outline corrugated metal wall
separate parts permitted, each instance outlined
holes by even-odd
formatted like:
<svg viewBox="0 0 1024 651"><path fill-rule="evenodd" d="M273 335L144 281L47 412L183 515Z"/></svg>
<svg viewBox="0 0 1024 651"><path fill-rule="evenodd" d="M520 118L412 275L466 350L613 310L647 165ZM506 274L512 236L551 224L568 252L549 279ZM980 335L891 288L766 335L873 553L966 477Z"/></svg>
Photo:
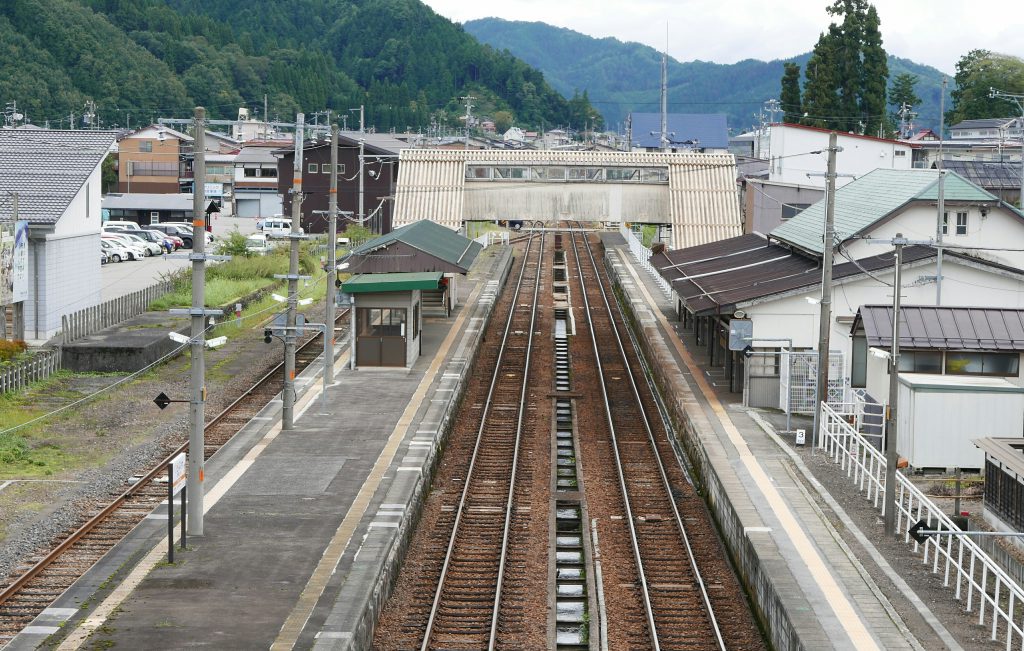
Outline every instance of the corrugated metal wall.
<svg viewBox="0 0 1024 651"><path fill-rule="evenodd" d="M457 230L465 219L571 219L672 224L675 247L683 248L740 235L742 230L734 156L726 154L637 152L458 150L404 149L401 154L396 190L395 227L425 218ZM669 184L557 182L471 182L467 188L465 172L467 164L496 165L647 167L668 167Z"/></svg>

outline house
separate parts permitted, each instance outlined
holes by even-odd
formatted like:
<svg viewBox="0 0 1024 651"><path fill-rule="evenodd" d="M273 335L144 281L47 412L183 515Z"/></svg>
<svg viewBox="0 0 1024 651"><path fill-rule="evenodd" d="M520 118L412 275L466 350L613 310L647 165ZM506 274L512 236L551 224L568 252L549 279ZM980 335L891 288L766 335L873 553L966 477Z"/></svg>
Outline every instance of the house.
<svg viewBox="0 0 1024 651"><path fill-rule="evenodd" d="M1024 118L1006 118L989 118L964 120L955 124L950 127L950 135L953 140L1000 140L1013 139L1020 140L1024 131L1021 126L1024 122Z"/></svg>
<svg viewBox="0 0 1024 651"><path fill-rule="evenodd" d="M28 298L24 305L25 338L33 343L42 343L61 330L61 316L99 304L101 294L100 253L101 197L101 163L114 148L116 133L102 131L0 130L0 185L6 194L17 193L19 202L18 219L28 221Z"/></svg>
<svg viewBox="0 0 1024 651"><path fill-rule="evenodd" d="M103 198L102 205L104 221L133 221L143 226L165 222L180 222L193 223L193 194L159 194L137 193L128 194L110 193Z"/></svg>
<svg viewBox="0 0 1024 651"><path fill-rule="evenodd" d="M205 165L206 177L204 191L204 196L217 201L221 207L221 214L234 214L233 197L233 186L235 173L234 164L238 149L231 153L210 153L205 155Z"/></svg>
<svg viewBox="0 0 1024 651"><path fill-rule="evenodd" d="M182 191L182 184L191 186L191 167L186 165L187 155L191 154L193 137L162 125L152 125L140 129L121 139L118 145L118 191L122 193L177 193Z"/></svg>
<svg viewBox="0 0 1024 651"><path fill-rule="evenodd" d="M375 232L389 232L392 226L392 204L393 186L398 173L398 153L409 145L386 134L352 134L339 134L338 210L351 212L350 220L358 220L361 212L365 224ZM307 233L322 233L328 230L326 214L329 208L329 193L331 177L331 147L328 141L308 141L304 144L302 180L303 200L301 205L302 219L301 225ZM283 213L290 216L292 209L292 185L294 161L294 148L275 149L275 153L280 182L279 189ZM360 183L360 139L363 143L363 179ZM338 230L342 231L349 221L339 220Z"/></svg>
<svg viewBox="0 0 1024 651"><path fill-rule="evenodd" d="M739 313L753 322L754 350L778 352L785 342L794 349L814 350L817 345L825 201L819 201L765 236L751 234L651 256L651 263L672 286L681 320L706 344L713 363L724 365L733 387L740 387L747 369L740 354L726 350L719 336ZM889 302L895 267L890 239L898 233L924 239L935 233L938 220L935 204L939 172L930 170L875 170L836 191L835 220L836 242L830 347L842 355L840 383L855 386L850 360L854 349L849 328L859 306ZM961 247L943 249L941 302L952 305L983 305L1004 308L1024 308L1024 253L990 249L1006 249L1006 242L1024 241L1024 214L954 173L946 173L945 192L948 220L945 244ZM925 305L936 302L936 250L930 246L905 247L901 296L907 304ZM755 381L765 385L763 399L777 407L779 371L777 360L751 374L750 394ZM774 390L769 382L754 377L774 378ZM867 240L878 238L882 244L869 244Z"/></svg>
<svg viewBox="0 0 1024 651"><path fill-rule="evenodd" d="M235 214L240 217L264 218L283 213L279 191L277 159L273 154L276 149L288 145L288 140L272 141L250 142L242 148L234 158L233 165L233 190Z"/></svg>
<svg viewBox="0 0 1024 651"><path fill-rule="evenodd" d="M770 125L766 151L763 145L760 154L770 161L767 178L749 179L744 189L744 208L745 232L767 233L805 208L823 198L826 185L827 148L831 131L816 127L783 123ZM837 145L842 149L836 155L837 189L876 169L890 169L905 170L912 168L912 145L899 141L841 132L837 134Z"/></svg>
<svg viewBox="0 0 1024 651"><path fill-rule="evenodd" d="M630 149L642 151L661 151L664 146L671 151L700 151L710 153L727 153L729 149L727 118L724 114L691 114L671 113L667 115L668 144L661 143L661 113L630 113L629 119L631 135Z"/></svg>

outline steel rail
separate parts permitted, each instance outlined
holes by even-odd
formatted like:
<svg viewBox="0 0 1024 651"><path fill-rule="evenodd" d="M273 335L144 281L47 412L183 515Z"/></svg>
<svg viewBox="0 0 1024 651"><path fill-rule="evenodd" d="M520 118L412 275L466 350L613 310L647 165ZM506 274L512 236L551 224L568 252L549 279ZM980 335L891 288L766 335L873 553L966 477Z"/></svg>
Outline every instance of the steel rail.
<svg viewBox="0 0 1024 651"><path fill-rule="evenodd" d="M665 492L671 505L674 518L682 540L686 549L689 562L699 588L709 622L714 632L719 649L725 651L726 647L714 611L710 598L677 506L672 496L671 486L646 412L642 407L642 400L636 383L634 365L630 364L598 266L588 239L584 236L584 243L600 289L605 308L612 324L612 331L629 378L631 391L638 405L641 405L640 412L644 426ZM618 442L609 410L608 420L614 442L616 463L620 474L620 484L623 488L624 496L630 516L630 531L636 553L640 553L628 503L628 493L625 488L625 480L618 448ZM608 404L607 388L604 381L602 363L597 359L602 390L606 407ZM597 353L596 335L592 325L590 329L596 357ZM575 235L572 234L574 253L579 261ZM584 297L588 307L587 316L590 323L589 302L584 291ZM648 602L648 611L653 619L653 606ZM650 594L645 589L645 598L649 600ZM655 641L655 648L660 648L659 644ZM646 578L644 584L646 589Z"/></svg>
<svg viewBox="0 0 1024 651"><path fill-rule="evenodd" d="M495 395L495 390L501 374L501 364L505 354L514 314L522 287L523 280L529 263L529 257L536 235L530 235L524 255L524 262L518 277L509 315L500 345L499 350L470 461L457 506L453 525L420 649L428 651L441 602L442 594L454 551L457 534L461 523L473 478L473 474L483 440L484 431ZM527 363L524 375L518 415L514 458L518 460L519 436L522 422L529 367L528 363L533 337L533 325L536 314L537 303L536 298L540 283L540 266L543 260L543 248L544 234L538 247L538 264L535 283L534 298L531 313L531 325L527 346ZM506 508L505 530L502 543L501 558L498 569L498 579L489 637L489 648L493 649L506 551L511 509L511 497L514 491L515 475L513 469Z"/></svg>
<svg viewBox="0 0 1024 651"><path fill-rule="evenodd" d="M149 472L118 496L108 505L78 528L49 553L16 579L0 593L0 604L4 603L14 596L73 545L82 539L128 500L143 489L165 470L177 454L187 451L189 445L186 441L154 466ZM271 380L273 375L280 372L283 366L283 361L262 377L207 424L204 431L220 423L244 399L251 395L261 386ZM318 334L302 345L302 350L311 345L323 334ZM344 317L349 310L345 310L336 321Z"/></svg>

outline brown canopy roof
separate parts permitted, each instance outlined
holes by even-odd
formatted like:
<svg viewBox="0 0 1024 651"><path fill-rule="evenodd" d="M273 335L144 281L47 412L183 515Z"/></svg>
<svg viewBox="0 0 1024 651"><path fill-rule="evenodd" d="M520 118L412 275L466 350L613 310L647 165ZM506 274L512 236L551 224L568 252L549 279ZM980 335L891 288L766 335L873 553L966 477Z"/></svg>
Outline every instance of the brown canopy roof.
<svg viewBox="0 0 1024 651"><path fill-rule="evenodd" d="M900 339L900 348L913 349L1016 351L1024 351L1024 310L974 307L901 306ZM864 331L869 346L888 348L892 345L893 309L888 305L865 305L860 308L852 326L852 332Z"/></svg>

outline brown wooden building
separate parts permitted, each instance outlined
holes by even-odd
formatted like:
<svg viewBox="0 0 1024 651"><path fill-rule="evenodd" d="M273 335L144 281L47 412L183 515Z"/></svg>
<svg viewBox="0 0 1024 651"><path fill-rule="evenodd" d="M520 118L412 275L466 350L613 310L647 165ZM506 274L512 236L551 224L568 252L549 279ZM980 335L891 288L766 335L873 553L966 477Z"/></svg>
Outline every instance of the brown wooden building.
<svg viewBox="0 0 1024 651"><path fill-rule="evenodd" d="M359 139L363 138L364 148L363 190L364 224L378 234L391 231L394 187L398 172L398 154L407 144L386 134L368 134L346 133L339 136L338 211L352 211L351 220L357 219L359 212ZM330 169L331 146L327 141L308 141L304 144L302 179L304 197L301 206L301 225L307 233L324 233L328 228L326 213L329 207ZM277 150L279 187L282 198L283 213L287 218L292 216L292 187L294 159L294 147ZM338 232L342 232L351 221L339 218Z"/></svg>

